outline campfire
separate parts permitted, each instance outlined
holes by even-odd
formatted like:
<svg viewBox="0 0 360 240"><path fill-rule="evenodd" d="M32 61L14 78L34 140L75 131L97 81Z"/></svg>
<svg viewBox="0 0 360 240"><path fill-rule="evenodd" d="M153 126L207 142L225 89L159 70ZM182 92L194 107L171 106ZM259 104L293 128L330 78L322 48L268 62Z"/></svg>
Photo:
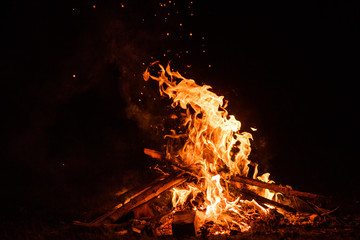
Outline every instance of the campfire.
<svg viewBox="0 0 360 240"><path fill-rule="evenodd" d="M133 232L140 234L146 233L158 236L168 235L181 236L228 235L247 232L262 226L267 222L280 225L285 224L299 225L311 222L332 212L320 207L329 198L321 195L294 190L289 186L278 185L270 179L270 173L259 173L258 164L249 159L252 137L251 133L242 131L240 122L226 110L228 101L214 93L209 85L198 85L194 80L185 78L178 72L173 71L168 64L165 69L159 62L154 62L146 70L143 75L144 81L153 80L158 81L160 95L169 98L176 113L168 117L180 124L171 130L169 134L164 136L167 142L164 152L145 148L144 153L151 158L152 168L160 173L160 177L152 182L135 190L124 193L125 199L108 212L89 223L74 222L78 225L89 226L106 226L123 235Z"/></svg>

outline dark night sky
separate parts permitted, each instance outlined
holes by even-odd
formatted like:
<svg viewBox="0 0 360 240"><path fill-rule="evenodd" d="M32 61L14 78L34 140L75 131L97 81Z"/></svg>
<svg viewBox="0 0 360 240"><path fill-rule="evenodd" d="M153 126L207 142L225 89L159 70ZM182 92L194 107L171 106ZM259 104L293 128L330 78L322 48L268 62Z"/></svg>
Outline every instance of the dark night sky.
<svg viewBox="0 0 360 240"><path fill-rule="evenodd" d="M61 1L13 2L2 6L2 41L1 68L2 92L1 143L3 188L9 200L19 205L26 201L56 205L60 201L79 202L69 199L69 195L83 197L146 179L151 174L141 150L145 147L160 149L162 133L148 125L159 124L161 117L161 105L168 109L161 100L153 100L157 95L156 84L145 84L140 76L148 63L159 59L163 64L172 59L172 66L188 77L212 86L215 92L230 100L229 109L243 124L243 130L247 132L252 125L260 129L254 133L253 158L263 166L263 170L270 171L276 182L305 191L337 195L346 194L350 196L358 195L359 178L356 167L359 159L357 152L358 118L359 14L359 7L355 2L331 1L297 1L266 2L250 1L239 2L171 1L177 5L159 6L166 1L81 1Z"/></svg>

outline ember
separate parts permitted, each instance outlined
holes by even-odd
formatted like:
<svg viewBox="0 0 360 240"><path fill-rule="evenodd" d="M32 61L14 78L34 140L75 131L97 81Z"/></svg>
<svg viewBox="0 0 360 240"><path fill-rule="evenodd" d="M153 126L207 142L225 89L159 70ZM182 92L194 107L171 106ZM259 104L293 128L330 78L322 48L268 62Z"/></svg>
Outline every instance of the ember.
<svg viewBox="0 0 360 240"><path fill-rule="evenodd" d="M239 232L246 232L255 227L254 223L268 219L280 218L284 222L295 224L300 224L312 222L315 216L322 216L331 212L314 205L327 199L327 197L315 194L297 191L288 186L276 185L269 177L269 172L258 176L258 164L253 162L249 158L251 150L250 144L253 136L247 132L240 132L241 124L233 115L229 115L226 109L227 103L223 96L216 95L208 85L199 86L194 80L184 78L180 73L172 71L169 65L165 68L157 62L153 62L146 70L143 75L145 81L152 79L158 81L160 95L169 97L172 101L172 107L180 110L177 115L173 114L168 117L173 120L181 120L181 134L172 129L170 134L164 136L168 141L165 153L149 149L144 149L144 153L152 158L155 165L153 169L161 173L161 177L139 191L128 196L126 200L109 212L88 224L76 222L77 224L89 226L110 225L123 221L130 212L134 212L135 219L148 219L143 224L142 229L146 224L154 235L227 235Z"/></svg>

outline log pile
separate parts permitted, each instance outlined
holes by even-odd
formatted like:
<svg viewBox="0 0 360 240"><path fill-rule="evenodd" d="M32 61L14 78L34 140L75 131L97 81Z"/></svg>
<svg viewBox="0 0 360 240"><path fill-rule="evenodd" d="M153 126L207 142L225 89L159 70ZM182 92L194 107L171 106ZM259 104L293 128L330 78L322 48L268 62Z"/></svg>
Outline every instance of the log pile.
<svg viewBox="0 0 360 240"><path fill-rule="evenodd" d="M159 236L170 235L181 237L199 235L205 235L209 233L206 227L210 227L211 223L200 226L196 217L195 211L175 211L170 208L165 212L157 212L153 210L154 203L160 195L165 195L173 188L184 183L194 181L196 175L187 169L162 160L165 159L161 153L150 149L145 149L145 154L149 155L170 174L161 177L141 188L129 198L104 214L90 222L86 223L78 221L73 222L76 225L90 227L104 227L116 232L121 235L125 235L130 233L143 235L143 234ZM229 179L229 187L234 188L237 193L245 200L252 201L273 214L269 214L274 218L285 213L289 214L298 215L303 213L303 216L322 217L332 212L318 207L315 203L323 202L329 200L328 197L316 194L298 191L293 189L272 183L263 182L259 180L241 176L237 176ZM259 196L257 193L251 190L253 186L280 193L297 203L293 205L288 205ZM131 213L133 213L132 217L125 217Z"/></svg>

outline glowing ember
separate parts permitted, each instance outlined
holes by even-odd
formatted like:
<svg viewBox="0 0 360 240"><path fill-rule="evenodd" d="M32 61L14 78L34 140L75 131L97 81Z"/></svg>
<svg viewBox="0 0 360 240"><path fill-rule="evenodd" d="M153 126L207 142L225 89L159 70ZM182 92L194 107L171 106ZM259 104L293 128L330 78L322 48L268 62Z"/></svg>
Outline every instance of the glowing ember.
<svg viewBox="0 0 360 240"><path fill-rule="evenodd" d="M176 209L182 209L189 207L196 210L200 225L211 221L215 225L213 234L221 234L228 233L232 229L243 231L249 230L248 220L254 210L261 214L266 214L268 210L254 201L242 200L240 194L230 189L230 179L234 176L247 176L249 172L249 164L255 166L253 178L257 178L257 164L253 164L248 158L251 150L250 143L252 136L249 132L240 132L241 124L233 115L229 115L226 109L227 103L223 96L219 96L210 91L211 87L207 85L197 85L194 80L184 78L180 73L171 71L169 64L166 69L156 61L143 74L144 80L152 79L158 81L161 96L167 96L173 101L172 107L179 107L185 110L186 114L182 114L182 123L186 130L186 134L179 134L172 130L173 134L165 136L171 139L167 153L168 160L190 171L199 178L196 183L173 189L172 205ZM252 187L258 194L269 199L273 198L274 192L264 189ZM267 173L257 179L269 183L269 174ZM183 142L180 148L176 147L175 141ZM159 70L154 76L151 72L158 66ZM195 199L202 199L202 201L195 201Z"/></svg>

